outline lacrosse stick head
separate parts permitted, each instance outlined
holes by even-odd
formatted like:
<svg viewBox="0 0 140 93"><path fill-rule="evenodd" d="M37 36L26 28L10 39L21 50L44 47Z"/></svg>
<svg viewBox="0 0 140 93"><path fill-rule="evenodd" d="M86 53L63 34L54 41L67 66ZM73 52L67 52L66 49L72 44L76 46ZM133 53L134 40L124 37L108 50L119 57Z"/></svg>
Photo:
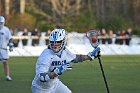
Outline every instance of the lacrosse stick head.
<svg viewBox="0 0 140 93"><path fill-rule="evenodd" d="M86 37L89 39L90 43L92 46L93 47L95 48L98 47L99 44L98 39L98 32L96 30L92 29L87 32L86 33Z"/></svg>

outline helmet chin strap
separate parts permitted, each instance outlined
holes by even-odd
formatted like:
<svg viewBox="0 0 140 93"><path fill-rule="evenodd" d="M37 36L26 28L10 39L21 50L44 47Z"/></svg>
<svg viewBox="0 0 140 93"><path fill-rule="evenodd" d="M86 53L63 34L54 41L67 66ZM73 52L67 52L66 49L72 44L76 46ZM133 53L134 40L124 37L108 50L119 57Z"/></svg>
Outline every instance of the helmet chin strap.
<svg viewBox="0 0 140 93"><path fill-rule="evenodd" d="M61 58L61 55L63 50L61 50L57 52L53 52L60 58Z"/></svg>

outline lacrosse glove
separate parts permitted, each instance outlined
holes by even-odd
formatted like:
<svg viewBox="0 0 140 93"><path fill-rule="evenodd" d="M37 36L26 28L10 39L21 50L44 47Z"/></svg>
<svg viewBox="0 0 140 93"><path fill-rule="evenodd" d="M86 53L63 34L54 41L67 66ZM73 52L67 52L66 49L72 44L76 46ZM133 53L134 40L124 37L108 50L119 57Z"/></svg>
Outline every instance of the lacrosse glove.
<svg viewBox="0 0 140 93"><path fill-rule="evenodd" d="M57 67L54 69L54 73L58 74L56 75L60 75L65 71L73 70L72 69L72 64L71 63L67 63L65 64L61 65L63 66Z"/></svg>
<svg viewBox="0 0 140 93"><path fill-rule="evenodd" d="M54 73L57 75L61 75L64 71L64 66L59 66L61 67L57 67L54 69Z"/></svg>
<svg viewBox="0 0 140 93"><path fill-rule="evenodd" d="M12 52L14 47L14 44L13 43L9 43L9 51Z"/></svg>
<svg viewBox="0 0 140 93"><path fill-rule="evenodd" d="M87 53L89 54L88 55L92 60L98 57L99 55L100 57L100 47L95 48L92 52Z"/></svg>
<svg viewBox="0 0 140 93"><path fill-rule="evenodd" d="M72 63L68 62L70 63L68 63L65 65L63 66L65 67L64 71L68 71L72 70Z"/></svg>

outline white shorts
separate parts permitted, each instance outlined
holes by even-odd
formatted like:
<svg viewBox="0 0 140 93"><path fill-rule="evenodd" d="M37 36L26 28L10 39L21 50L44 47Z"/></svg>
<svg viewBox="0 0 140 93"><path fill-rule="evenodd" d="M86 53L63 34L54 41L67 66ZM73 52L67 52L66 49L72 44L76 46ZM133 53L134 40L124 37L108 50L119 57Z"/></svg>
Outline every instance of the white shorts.
<svg viewBox="0 0 140 93"><path fill-rule="evenodd" d="M0 49L0 60L5 60L9 59L8 51L3 49Z"/></svg>
<svg viewBox="0 0 140 93"><path fill-rule="evenodd" d="M33 86L32 87L32 93L72 93L70 89L60 81L58 81L58 82L55 86L54 88L48 89L38 89L37 87Z"/></svg>

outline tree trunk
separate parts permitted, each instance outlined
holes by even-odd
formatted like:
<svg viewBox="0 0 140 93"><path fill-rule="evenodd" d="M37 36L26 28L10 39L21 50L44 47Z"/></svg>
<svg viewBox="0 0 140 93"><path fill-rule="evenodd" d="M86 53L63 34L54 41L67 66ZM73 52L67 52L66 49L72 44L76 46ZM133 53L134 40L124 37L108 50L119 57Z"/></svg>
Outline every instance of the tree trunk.
<svg viewBox="0 0 140 93"><path fill-rule="evenodd" d="M20 13L23 14L25 13L25 0L20 0Z"/></svg>
<svg viewBox="0 0 140 93"><path fill-rule="evenodd" d="M10 0L5 0L5 13L8 18L10 11Z"/></svg>
<svg viewBox="0 0 140 93"><path fill-rule="evenodd" d="M105 17L105 1L103 0L101 0L101 17L104 21Z"/></svg>

